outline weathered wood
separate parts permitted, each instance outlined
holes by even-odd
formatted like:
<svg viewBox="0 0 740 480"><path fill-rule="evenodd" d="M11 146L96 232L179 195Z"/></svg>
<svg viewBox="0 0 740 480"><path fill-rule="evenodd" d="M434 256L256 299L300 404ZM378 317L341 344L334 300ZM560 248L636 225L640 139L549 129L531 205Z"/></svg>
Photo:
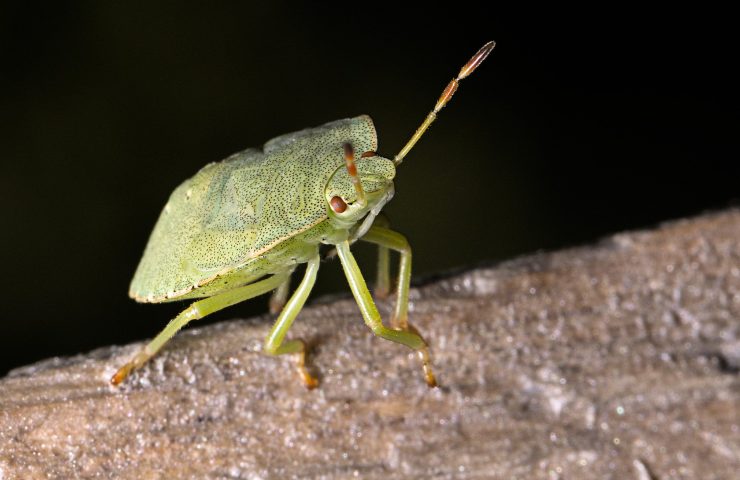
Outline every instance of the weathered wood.
<svg viewBox="0 0 740 480"><path fill-rule="evenodd" d="M530 257L450 275L413 290L411 318L430 343L441 389L428 390L415 357L404 347L372 337L349 296L315 303L303 312L291 333L307 339L315 345L309 362L323 382L318 390L305 391L287 359L265 358L258 351L269 326L269 317L222 323L181 333L163 352L119 389L108 386L107 379L141 344L105 348L71 358L56 358L13 371L0 382L0 478L351 478L637 478L738 478L740 467L740 339L740 209L663 225L655 230L617 235L596 245ZM392 303L380 301L380 309L387 315Z"/></svg>

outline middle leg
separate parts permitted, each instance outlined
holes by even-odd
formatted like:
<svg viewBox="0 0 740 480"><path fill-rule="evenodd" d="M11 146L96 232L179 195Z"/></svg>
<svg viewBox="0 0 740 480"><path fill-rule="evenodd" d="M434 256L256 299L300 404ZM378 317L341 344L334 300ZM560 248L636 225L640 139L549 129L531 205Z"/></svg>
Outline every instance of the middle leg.
<svg viewBox="0 0 740 480"><path fill-rule="evenodd" d="M305 366L306 345L301 339L295 339L283 341L295 318L302 308L315 283L320 261L320 255L316 255L308 261L304 277L300 284L285 305L265 340L264 349L265 353L272 355L297 354L297 368L305 386L310 389L318 387L318 380L309 373Z"/></svg>

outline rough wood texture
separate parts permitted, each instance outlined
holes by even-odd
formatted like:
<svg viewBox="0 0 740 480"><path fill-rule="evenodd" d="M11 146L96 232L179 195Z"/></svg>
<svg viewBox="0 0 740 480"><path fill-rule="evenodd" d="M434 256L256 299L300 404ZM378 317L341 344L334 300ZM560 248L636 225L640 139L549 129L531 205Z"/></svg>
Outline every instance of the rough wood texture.
<svg viewBox="0 0 740 480"><path fill-rule="evenodd" d="M323 381L319 390L307 391L299 384L290 360L266 358L258 353L269 324L268 317L223 323L182 333L159 356L118 390L107 385L108 378L140 345L106 348L72 358L56 358L13 371L0 382L0 479L19 478L367 478L617 478L621 479L736 478L740 469L740 419L738 369L740 362L740 213L738 209L665 225L655 230L617 235L595 246L533 256L449 276L413 290L412 319L431 344L441 389L428 390L416 359L405 348L373 337L363 324L353 301L347 297L316 303L303 312L292 332L315 343L310 362ZM387 314L392 304L381 301L380 309Z"/></svg>

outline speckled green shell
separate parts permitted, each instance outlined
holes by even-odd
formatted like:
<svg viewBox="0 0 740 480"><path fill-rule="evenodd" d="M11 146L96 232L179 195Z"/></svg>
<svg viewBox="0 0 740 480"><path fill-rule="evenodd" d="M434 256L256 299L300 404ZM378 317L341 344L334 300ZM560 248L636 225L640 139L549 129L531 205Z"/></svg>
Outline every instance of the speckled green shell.
<svg viewBox="0 0 740 480"><path fill-rule="evenodd" d="M182 297L192 297L191 292L218 278L241 268L283 243L324 222L327 218L327 206L323 192L331 175L344 164L342 145L349 141L358 152L377 150L377 136L372 120L367 116L359 116L280 136L267 142L262 150L248 149L206 166L175 189L160 215L130 286L129 296L140 302L160 302Z"/></svg>

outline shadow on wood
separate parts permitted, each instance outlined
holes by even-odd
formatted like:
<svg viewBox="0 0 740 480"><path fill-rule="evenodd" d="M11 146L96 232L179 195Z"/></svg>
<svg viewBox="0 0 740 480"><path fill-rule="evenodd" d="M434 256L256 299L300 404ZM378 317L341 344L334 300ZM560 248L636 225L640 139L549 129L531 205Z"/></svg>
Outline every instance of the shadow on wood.
<svg viewBox="0 0 740 480"><path fill-rule="evenodd" d="M0 382L0 478L366 478L638 478L733 478L740 469L740 419L738 369L740 362L740 210L728 211L664 225L656 230L616 235L594 246L534 256L451 275L412 290L411 319L429 342L442 388L431 391L425 386L418 361L406 348L371 336L350 297L316 302L302 312L290 335L303 337L315 344L309 362L323 383L316 391L304 390L289 359L266 358L258 352L271 320L267 317L223 323L180 333L162 352L118 389L111 388L106 381L141 345L105 348L72 358L55 358L13 371ZM393 301L378 303L387 318Z"/></svg>

